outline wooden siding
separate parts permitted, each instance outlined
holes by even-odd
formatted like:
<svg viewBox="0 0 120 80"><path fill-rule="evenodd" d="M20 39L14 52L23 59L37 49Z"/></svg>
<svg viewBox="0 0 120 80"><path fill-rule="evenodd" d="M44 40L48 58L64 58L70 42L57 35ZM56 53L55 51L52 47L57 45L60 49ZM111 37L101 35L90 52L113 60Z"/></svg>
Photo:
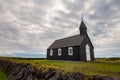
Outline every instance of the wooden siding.
<svg viewBox="0 0 120 80"><path fill-rule="evenodd" d="M81 55L80 60L83 61L87 61L86 58L86 48L85 48L87 44L90 46L90 52L92 62L94 59L94 49L90 41L88 40L90 40L87 35L86 37L82 43L80 47L80 57Z"/></svg>
<svg viewBox="0 0 120 80"><path fill-rule="evenodd" d="M62 55L60 56L58 56L58 48L52 49L53 51L53 56L50 56L50 49L47 50L47 59L52 60L63 60L76 61L86 61L86 48L85 48L87 43L88 45L89 43L90 49L90 53L92 62L95 58L94 57L94 48L88 36L85 37L87 38L85 38L80 46L70 46L61 48L62 50ZM73 55L72 56L68 55L68 47L73 47Z"/></svg>
<svg viewBox="0 0 120 80"><path fill-rule="evenodd" d="M58 56L58 48L54 49L53 50L53 56L48 55L50 54L50 49L47 50L47 59L54 60L67 60L76 61L80 61L80 47L78 46L73 46L73 55L69 55L68 52L68 47L61 48L62 50L62 55L60 56Z"/></svg>

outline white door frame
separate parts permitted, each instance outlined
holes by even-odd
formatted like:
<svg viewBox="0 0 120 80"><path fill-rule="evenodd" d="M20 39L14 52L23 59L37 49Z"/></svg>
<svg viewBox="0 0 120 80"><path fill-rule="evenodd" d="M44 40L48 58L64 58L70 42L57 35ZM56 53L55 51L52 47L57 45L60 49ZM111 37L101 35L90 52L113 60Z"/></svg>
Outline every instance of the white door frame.
<svg viewBox="0 0 120 80"><path fill-rule="evenodd" d="M91 61L90 49L89 45L87 43L86 48L86 59L87 61Z"/></svg>

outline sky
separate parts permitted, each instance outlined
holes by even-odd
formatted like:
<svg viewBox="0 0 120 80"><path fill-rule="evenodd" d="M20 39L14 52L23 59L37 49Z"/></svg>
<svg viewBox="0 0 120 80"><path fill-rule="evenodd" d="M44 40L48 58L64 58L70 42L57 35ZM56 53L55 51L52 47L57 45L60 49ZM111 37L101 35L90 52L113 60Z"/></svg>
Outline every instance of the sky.
<svg viewBox="0 0 120 80"><path fill-rule="evenodd" d="M81 15L83 15L83 19L87 27L88 34L95 48L95 57L120 57L120 5L120 0L0 0L0 56L19 57L40 57L40 54L46 55L46 50L54 41L54 40L74 35L79 34L79 28L81 21Z"/></svg>

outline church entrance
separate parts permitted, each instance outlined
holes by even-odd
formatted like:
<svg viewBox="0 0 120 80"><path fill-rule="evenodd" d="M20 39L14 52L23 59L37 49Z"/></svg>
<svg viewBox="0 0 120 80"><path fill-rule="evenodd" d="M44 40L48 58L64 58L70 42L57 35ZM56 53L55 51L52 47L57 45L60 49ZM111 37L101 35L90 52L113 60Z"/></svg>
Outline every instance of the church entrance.
<svg viewBox="0 0 120 80"><path fill-rule="evenodd" d="M86 59L87 61L91 61L90 49L89 45L87 43L86 48Z"/></svg>

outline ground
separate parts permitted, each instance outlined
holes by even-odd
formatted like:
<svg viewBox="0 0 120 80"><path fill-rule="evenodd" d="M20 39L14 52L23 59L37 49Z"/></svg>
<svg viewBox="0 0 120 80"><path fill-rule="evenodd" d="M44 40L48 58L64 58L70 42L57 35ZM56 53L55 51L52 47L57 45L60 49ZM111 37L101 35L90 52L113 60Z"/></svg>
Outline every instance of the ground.
<svg viewBox="0 0 120 80"><path fill-rule="evenodd" d="M114 60L113 59L111 60L103 58L101 59L96 59L96 61L90 62L83 62L67 61L57 61L42 59L32 60L18 59L4 58L0 58L1 59L8 60L14 62L26 64L28 63L32 65L36 68L38 69L39 67L48 68L54 68L59 70L63 70L65 73L70 72L79 72L83 73L87 75L98 75L107 76L111 76L116 77L120 79L120 59Z"/></svg>

